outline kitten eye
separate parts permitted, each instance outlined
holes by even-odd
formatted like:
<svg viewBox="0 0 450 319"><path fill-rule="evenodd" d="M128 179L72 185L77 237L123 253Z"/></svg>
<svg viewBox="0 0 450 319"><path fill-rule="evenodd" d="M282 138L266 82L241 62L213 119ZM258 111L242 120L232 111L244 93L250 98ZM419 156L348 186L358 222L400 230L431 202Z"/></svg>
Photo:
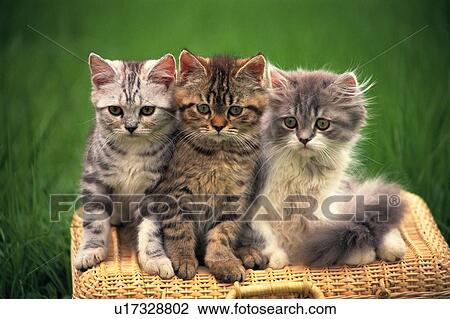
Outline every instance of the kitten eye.
<svg viewBox="0 0 450 319"><path fill-rule="evenodd" d="M145 116L148 116L154 113L155 110L155 106L143 106L140 111L140 115L141 114Z"/></svg>
<svg viewBox="0 0 450 319"><path fill-rule="evenodd" d="M284 122L285 126L291 129L296 127L297 125L297 121L295 117L288 117L284 119Z"/></svg>
<svg viewBox="0 0 450 319"><path fill-rule="evenodd" d="M118 116L123 114L123 111L121 107L117 106L109 106L108 109L111 114L115 116Z"/></svg>
<svg viewBox="0 0 450 319"><path fill-rule="evenodd" d="M231 106L228 111L229 114L232 115L236 116L241 114L243 110L243 108L239 106Z"/></svg>
<svg viewBox="0 0 450 319"><path fill-rule="evenodd" d="M208 114L210 112L210 108L209 105L205 104L199 104L201 105L197 105L197 109L199 113L204 114Z"/></svg>
<svg viewBox="0 0 450 319"><path fill-rule="evenodd" d="M316 122L316 127L320 130L324 130L328 129L330 125L330 121L326 119L322 118L318 118Z"/></svg>

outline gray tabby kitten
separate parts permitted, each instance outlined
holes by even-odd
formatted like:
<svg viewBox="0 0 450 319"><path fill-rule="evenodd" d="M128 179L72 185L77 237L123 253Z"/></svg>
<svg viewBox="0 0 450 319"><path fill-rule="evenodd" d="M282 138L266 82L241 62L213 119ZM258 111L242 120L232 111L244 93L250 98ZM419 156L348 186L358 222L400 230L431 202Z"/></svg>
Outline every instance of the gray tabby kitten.
<svg viewBox="0 0 450 319"><path fill-rule="evenodd" d="M405 208L403 204L376 212L367 212L359 205L355 212L355 201L330 207L333 213L344 218L342 213L364 214L364 221L333 221L320 210L324 200L333 195L364 195L364 205L378 205L379 195L399 196L401 190L397 185L385 183L380 179L358 183L345 174L351 162L351 155L366 117L364 92L369 88L359 84L353 73L336 74L324 71L307 72L302 70L287 72L271 67L270 74L273 88L269 96L269 111L264 115L263 142L265 157L259 173L259 181L256 193L266 195L278 216L272 222L254 221L252 225L262 243L262 253L269 257L269 267L280 268L290 263L301 263L316 266L340 264L364 264L372 262L377 256L385 260L392 261L404 256L406 246L397 228ZM317 209L312 213L306 208L313 202L294 203L304 201L291 196L297 194L309 196L317 200ZM281 215L288 218L281 222Z"/></svg>
<svg viewBox="0 0 450 319"><path fill-rule="evenodd" d="M118 225L123 221L138 219L137 208L137 204L145 192L150 193L160 181L173 150L172 139L175 133L177 123L172 98L172 90L176 75L176 63L174 57L168 54L158 60L149 60L141 62L134 62L104 59L95 54L90 54L89 62L91 72L92 92L91 97L96 113L95 125L89 138L81 184L84 205L83 228L83 237L75 263L76 269L85 270L98 264L106 257L107 252L110 224ZM139 220L137 239L139 261L143 270L150 274L159 275L164 278L171 278L174 274L170 260L166 257L160 238L158 224L149 218ZM112 205L112 197L122 205Z"/></svg>

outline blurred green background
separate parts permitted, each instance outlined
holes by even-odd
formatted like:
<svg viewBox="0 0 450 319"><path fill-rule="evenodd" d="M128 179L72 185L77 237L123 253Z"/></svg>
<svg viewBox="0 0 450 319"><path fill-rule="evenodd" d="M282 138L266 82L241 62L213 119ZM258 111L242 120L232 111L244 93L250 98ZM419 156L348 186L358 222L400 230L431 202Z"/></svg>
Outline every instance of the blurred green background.
<svg viewBox="0 0 450 319"><path fill-rule="evenodd" d="M66 214L59 223L49 223L49 195L56 193L77 193L85 140L94 115L89 99L90 82L87 65L28 27L30 25L85 60L90 52L94 51L108 58L144 59L158 57L167 52L177 55L183 47L204 55L223 53L248 56L261 51L274 63L283 68L325 68L339 72L355 68L360 78L371 76L376 85L369 94L375 99L370 111L372 118L365 132L366 140L361 143L362 169L370 176L382 174L403 184L408 190L420 194L428 203L446 240L450 240L449 189L449 131L450 121L449 88L449 1L261 1L164 1L78 1L71 3L60 1L2 1L0 11L1 44L0 59L1 134L0 155L0 297L71 297L71 283L69 252L70 238L69 233L70 215ZM402 42L398 43L425 26L423 30Z"/></svg>

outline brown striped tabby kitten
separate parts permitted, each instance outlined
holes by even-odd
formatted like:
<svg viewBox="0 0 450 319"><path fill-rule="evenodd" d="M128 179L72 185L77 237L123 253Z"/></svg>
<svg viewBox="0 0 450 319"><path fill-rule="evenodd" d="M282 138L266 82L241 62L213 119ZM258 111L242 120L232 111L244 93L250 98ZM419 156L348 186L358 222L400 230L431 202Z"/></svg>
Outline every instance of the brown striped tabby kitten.
<svg viewBox="0 0 450 319"><path fill-rule="evenodd" d="M159 214L162 221L162 225L165 250L178 277L185 279L191 279L196 273L199 258L219 281L230 282L245 279L245 270L240 259L236 257L234 249L237 244L237 236L240 228L236 213L230 213L229 202L237 195L245 194L249 189L260 146L260 119L267 102L267 93L264 87L266 61L262 54L251 58L237 59L226 56L207 58L196 56L185 50L179 55L180 71L175 93L180 125L180 137L178 141L165 178L156 190L160 194L168 194L180 200L182 210L176 205L169 205L169 209L163 214ZM192 205L192 202L203 202L208 204Z"/></svg>
<svg viewBox="0 0 450 319"><path fill-rule="evenodd" d="M173 152L171 140L176 128L175 108L172 103L173 89L176 76L176 63L174 57L168 54L158 60L150 60L141 62L115 61L104 59L92 53L89 57L92 87L92 100L96 114L94 127L88 141L81 186L84 211L83 222L83 237L75 264L77 269L85 270L98 264L106 257L110 227L110 224L118 224L126 220L133 220L137 215L137 205L132 206L131 201L138 202L144 193L149 193L160 180L166 168L166 163ZM137 238L139 260L143 270L151 274L158 274L162 277L168 278L174 275L170 261L166 256L160 239L158 223L147 218L140 221ZM122 210L115 209L121 205L112 205L112 197L121 204Z"/></svg>

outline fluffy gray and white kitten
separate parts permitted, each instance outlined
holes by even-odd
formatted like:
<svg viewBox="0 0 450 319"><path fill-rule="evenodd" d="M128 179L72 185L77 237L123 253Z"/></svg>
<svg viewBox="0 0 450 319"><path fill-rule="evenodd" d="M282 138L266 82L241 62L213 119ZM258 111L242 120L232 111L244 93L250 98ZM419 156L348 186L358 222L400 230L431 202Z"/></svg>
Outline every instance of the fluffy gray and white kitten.
<svg viewBox="0 0 450 319"><path fill-rule="evenodd" d="M364 86L359 84L353 73L336 74L324 71L307 72L302 70L287 72L271 67L270 72L272 87L269 97L269 110L264 116L263 140L264 152L262 164L258 173L255 193L267 196L279 218L275 217L272 221L253 221L252 226L258 235L262 250L269 258L269 267L280 268L290 263L300 263L317 266L341 264L365 264L373 261L377 257L391 261L404 256L405 244L397 228L405 208L403 204L376 212L364 212L360 206L355 210L355 201L330 207L334 214L351 213L358 215L364 213L364 220L341 221L331 220L321 209L324 200L333 195L364 195L364 205L377 205L380 195L399 196L401 189L398 185L385 183L381 179L371 180L361 183L352 179L346 173L351 162L351 154L366 118ZM310 204L293 203L300 200L288 196L299 194L316 198L318 206L313 215L306 209ZM282 213L285 217L295 211L286 221L280 221ZM385 216L387 220L381 221Z"/></svg>
<svg viewBox="0 0 450 319"><path fill-rule="evenodd" d="M137 203L145 192L149 194L154 187L160 182L173 149L172 139L176 130L175 109L172 102L172 90L176 75L176 63L174 57L168 54L158 60L149 60L141 62L135 62L104 59L92 53L89 57L92 87L91 99L96 113L94 128L88 140L83 173L81 183L82 201L84 205L83 224L83 236L75 264L77 269L85 270L98 264L106 257L107 252L110 224L118 225L123 221L131 221L138 219L137 247L139 260L142 268L145 272L167 278L174 276L170 260L166 256L160 238L159 225L148 217L142 220L137 211ZM112 195L121 205L112 205L111 200Z"/></svg>

